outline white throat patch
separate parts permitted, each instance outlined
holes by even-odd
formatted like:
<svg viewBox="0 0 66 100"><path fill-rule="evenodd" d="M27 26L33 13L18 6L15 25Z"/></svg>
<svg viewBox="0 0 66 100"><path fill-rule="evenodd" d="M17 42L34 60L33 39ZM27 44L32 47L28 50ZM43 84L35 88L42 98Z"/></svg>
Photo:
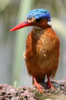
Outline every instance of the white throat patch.
<svg viewBox="0 0 66 100"><path fill-rule="evenodd" d="M50 21L48 21L47 24L51 26L52 25Z"/></svg>

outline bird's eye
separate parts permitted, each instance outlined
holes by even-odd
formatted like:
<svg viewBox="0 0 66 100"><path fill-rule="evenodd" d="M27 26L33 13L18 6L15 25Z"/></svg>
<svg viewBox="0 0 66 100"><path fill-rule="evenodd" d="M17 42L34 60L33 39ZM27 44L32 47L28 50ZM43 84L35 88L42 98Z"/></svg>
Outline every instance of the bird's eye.
<svg viewBox="0 0 66 100"><path fill-rule="evenodd" d="M42 20L40 19L36 19L36 22L40 22Z"/></svg>

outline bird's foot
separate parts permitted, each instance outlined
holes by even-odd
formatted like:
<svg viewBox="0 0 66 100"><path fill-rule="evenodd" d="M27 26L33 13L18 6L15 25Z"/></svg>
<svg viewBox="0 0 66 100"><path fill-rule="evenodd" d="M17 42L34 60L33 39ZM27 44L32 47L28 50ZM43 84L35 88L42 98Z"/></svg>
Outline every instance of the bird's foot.
<svg viewBox="0 0 66 100"><path fill-rule="evenodd" d="M38 89L39 92L43 94L44 92L43 87L37 82L35 78L33 78L34 82L34 86Z"/></svg>
<svg viewBox="0 0 66 100"><path fill-rule="evenodd" d="M55 88L51 82L48 76L47 86L48 84L48 86L51 90L52 91L56 90L55 89Z"/></svg>

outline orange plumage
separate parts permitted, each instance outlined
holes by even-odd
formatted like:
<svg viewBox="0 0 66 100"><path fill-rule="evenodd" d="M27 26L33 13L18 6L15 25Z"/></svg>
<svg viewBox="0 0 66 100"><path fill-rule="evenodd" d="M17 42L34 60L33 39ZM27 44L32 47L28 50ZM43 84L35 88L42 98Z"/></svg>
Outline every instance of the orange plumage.
<svg viewBox="0 0 66 100"><path fill-rule="evenodd" d="M27 38L26 47L26 55L25 53L26 57L26 64L28 71L28 73L37 79L37 81L41 81L40 82L44 80L44 76L47 75L50 77L51 76L53 76L54 77L58 66L59 54L59 40L57 36L54 31L53 31L51 27L49 27L44 29L34 28L28 36Z"/></svg>
<svg viewBox="0 0 66 100"><path fill-rule="evenodd" d="M19 25L18 25L12 29L11 30L11 31L15 31L14 30L28 26L34 26L32 30L29 34L27 38L26 45L25 60L28 72L33 78L34 82L34 84L38 89L41 93L42 92L42 88L40 84L40 83L44 81L45 76L47 75L48 80L47 82L50 87L53 87L51 83L49 78L50 76L54 77L58 67L59 57L60 42L58 37L54 31L53 30L50 24L49 25L50 19L50 15L48 11L43 9L36 9L30 12L29 13L28 18L27 16L27 21L24 22Z"/></svg>

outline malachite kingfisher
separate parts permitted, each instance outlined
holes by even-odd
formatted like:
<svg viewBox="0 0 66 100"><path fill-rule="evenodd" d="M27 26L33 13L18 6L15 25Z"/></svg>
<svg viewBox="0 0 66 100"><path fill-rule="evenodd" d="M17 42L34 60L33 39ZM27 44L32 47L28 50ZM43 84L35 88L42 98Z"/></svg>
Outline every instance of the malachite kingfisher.
<svg viewBox="0 0 66 100"><path fill-rule="evenodd" d="M50 12L48 10L44 9L36 9L29 11L29 12L27 16L26 21L25 21L11 29L10 31L14 31L19 29L22 28L29 26L33 26L33 28L29 34L28 34L26 42L25 60L27 68L29 75L31 75L32 76L35 87L37 87L40 92L43 92L43 87L39 84L45 81L44 80L45 76L47 76L47 84L50 88L54 88L54 87L51 82L50 79L50 77L54 77L56 73L58 67L59 59L60 47L60 43L59 39L57 35L52 28L51 23L51 19Z"/></svg>

